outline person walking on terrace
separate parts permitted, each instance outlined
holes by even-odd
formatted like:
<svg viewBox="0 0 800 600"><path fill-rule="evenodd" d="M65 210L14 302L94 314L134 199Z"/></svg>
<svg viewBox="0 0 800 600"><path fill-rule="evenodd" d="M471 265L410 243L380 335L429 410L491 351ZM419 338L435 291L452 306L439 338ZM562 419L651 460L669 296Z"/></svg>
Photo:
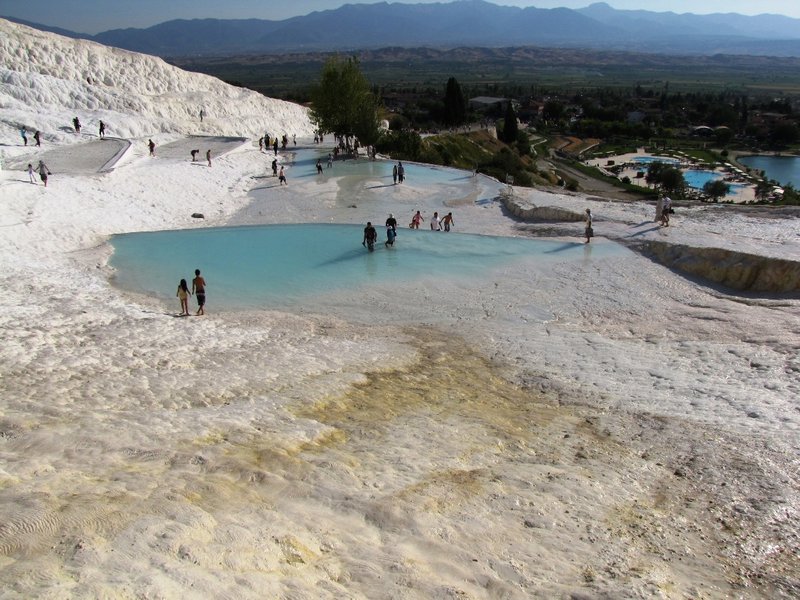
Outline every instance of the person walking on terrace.
<svg viewBox="0 0 800 600"><path fill-rule="evenodd" d="M48 175L51 175L51 172L41 159L38 164L38 171L41 179L45 187L47 186Z"/></svg>

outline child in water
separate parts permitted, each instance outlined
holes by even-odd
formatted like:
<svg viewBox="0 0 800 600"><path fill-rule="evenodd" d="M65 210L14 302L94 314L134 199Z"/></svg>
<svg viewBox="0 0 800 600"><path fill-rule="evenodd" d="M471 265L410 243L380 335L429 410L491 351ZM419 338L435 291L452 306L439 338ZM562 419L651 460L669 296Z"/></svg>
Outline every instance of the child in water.
<svg viewBox="0 0 800 600"><path fill-rule="evenodd" d="M181 279L178 286L177 292L176 296L180 299L181 307L181 312L180 316L189 316L188 299L192 292L189 291L187 283L185 279Z"/></svg>

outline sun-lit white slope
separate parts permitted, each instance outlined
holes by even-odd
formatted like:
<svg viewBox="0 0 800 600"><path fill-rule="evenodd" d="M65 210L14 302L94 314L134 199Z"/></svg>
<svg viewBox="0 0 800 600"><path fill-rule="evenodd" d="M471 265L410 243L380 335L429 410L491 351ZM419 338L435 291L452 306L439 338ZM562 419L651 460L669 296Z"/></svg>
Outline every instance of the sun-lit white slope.
<svg viewBox="0 0 800 600"><path fill-rule="evenodd" d="M211 76L184 71L168 64L159 58L108 47L89 41L72 39L41 31L0 19L0 124L8 134L22 126L41 130L49 141L71 141L75 138L68 130L74 116L78 116L86 130L95 133L100 119L108 125L110 135L131 138L154 135L161 132L252 137L265 132L304 136L313 135L313 130L306 108L296 104L265 97L253 91L229 85ZM200 124L198 116L202 107L208 117Z"/></svg>

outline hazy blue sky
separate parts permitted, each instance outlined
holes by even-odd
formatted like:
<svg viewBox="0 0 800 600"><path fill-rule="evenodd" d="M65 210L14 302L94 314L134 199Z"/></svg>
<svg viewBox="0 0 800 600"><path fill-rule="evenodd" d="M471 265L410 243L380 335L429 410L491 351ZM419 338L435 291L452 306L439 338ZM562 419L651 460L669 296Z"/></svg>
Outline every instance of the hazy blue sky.
<svg viewBox="0 0 800 600"><path fill-rule="evenodd" d="M344 0L0 0L0 15L14 17L83 33L95 33L108 29L130 27L145 27L176 18L255 18L279 20L320 10L335 8L348 2ZM743 14L775 13L800 18L800 0L677 0L607 0L608 4L618 9L635 9L644 8L651 11L706 14L717 12L737 12ZM593 0L495 0L495 4L510 6L549 8L557 7L580 8L591 4ZM400 0L406 3L416 3L449 0ZM375 3L376 0L348 0L352 3Z"/></svg>

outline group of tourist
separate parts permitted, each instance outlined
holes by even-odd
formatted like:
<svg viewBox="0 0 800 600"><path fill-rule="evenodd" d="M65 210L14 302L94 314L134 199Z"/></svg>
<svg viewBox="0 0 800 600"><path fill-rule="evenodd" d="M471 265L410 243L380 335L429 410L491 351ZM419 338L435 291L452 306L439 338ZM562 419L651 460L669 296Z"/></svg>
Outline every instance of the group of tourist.
<svg viewBox="0 0 800 600"><path fill-rule="evenodd" d="M269 133L265 133L265 135L258 140L259 147L259 151L269 150L271 144L275 156L277 156L278 151L279 141L282 150L286 150L289 139L287 134L283 134L282 138L275 137L274 139L270 137ZM293 145L296 146L296 135L292 134L292 139Z"/></svg>
<svg viewBox="0 0 800 600"><path fill-rule="evenodd" d="M48 177L52 173L43 160L39 160L35 169L32 163L28 163L27 167L27 171L30 183L36 185L35 174L37 172L45 188L47 187ZM28 129L23 125L20 129L20 133L24 146L28 146ZM41 147L42 134L39 130L35 130L33 137L36 147ZM73 118L73 127L78 134L81 127L78 117ZM100 120L100 137L104 136L105 127L104 123Z"/></svg>
<svg viewBox="0 0 800 600"><path fill-rule="evenodd" d="M371 222L367 222L364 232L362 243L370 252L374 252L374 246L377 241L378 236L377 231ZM386 247L393 247L397 232L397 222L392 213L390 213L385 223L387 238L385 242Z"/></svg>
<svg viewBox="0 0 800 600"><path fill-rule="evenodd" d="M41 180L46 188L47 186L48 176L52 174L43 160L39 160L38 164L35 168L31 162L27 166L27 171L30 183L36 184L35 177L35 173L38 173ZM20 130L20 134L24 145L28 146L28 130L24 125ZM41 147L42 133L37 129L33 135L36 147ZM81 125L79 118L75 116L72 121L73 127L76 133L80 133ZM105 136L106 126L102 119L99 123L99 137L103 140ZM151 149L151 155L153 154L155 146L150 139Z"/></svg>
<svg viewBox="0 0 800 600"><path fill-rule="evenodd" d="M193 163L197 161L197 156L199 152L199 149L194 149L190 151L191 158ZM211 149L208 149L206 153L206 159L209 167L213 166L212 165L211 158L212 152L211 154Z"/></svg>
<svg viewBox="0 0 800 600"><path fill-rule="evenodd" d="M435 212L430 222L431 231L442 231L449 232L454 224L454 219L451 211L444 217L440 219L438 212ZM397 222L395 217L390 213L385 223L387 238L385 244L386 247L393 247L397 234ZM378 236L377 231L371 222L367 222L364 232L364 236L361 244L366 247L372 252ZM417 210L412 217L409 228L414 229L419 229L420 223L424 220L419 210Z"/></svg>
<svg viewBox="0 0 800 600"><path fill-rule="evenodd" d="M39 172L42 181L45 187L47 186L47 178L50 172L42 160L40 160L36 170ZM29 177L30 183L35 184L34 167L30 162L27 166L27 170ZM20 130L20 134L22 138L24 145L28 145L27 129L23 126ZM33 137L37 147L41 146L41 135L39 130L36 130Z"/></svg>
<svg viewBox="0 0 800 600"><path fill-rule="evenodd" d="M24 147L28 145L28 129L23 125L20 129L20 134L22 138ZM81 125L79 118L77 116L72 119L73 128L76 133L80 133ZM41 139L42 133L38 130L34 131L33 138L37 147L41 147ZM99 122L99 136L102 140L105 137L106 125L101 119Z"/></svg>
<svg viewBox="0 0 800 600"><path fill-rule="evenodd" d="M441 219L438 212L434 212L434 214L430 221L430 227L432 231L441 231L450 232L451 227L455 225L453 216L451 211ZM419 229L420 224L425 220L418 209L412 217L409 228L414 229Z"/></svg>
<svg viewBox="0 0 800 600"><path fill-rule="evenodd" d="M403 183L405 179L405 169L401 161L397 163L399 164L394 165L392 173L393 173L393 180L394 184Z"/></svg>
<svg viewBox="0 0 800 600"><path fill-rule="evenodd" d="M28 145L27 129L23 126L20 130L20 134L22 138L24 146ZM38 130L36 130L33 136L33 138L37 147L41 147L41 132Z"/></svg>
<svg viewBox="0 0 800 600"><path fill-rule="evenodd" d="M176 295L180 299L181 311L180 316L189 316L189 311L188 300L191 295L195 296L198 306L196 316L204 315L206 281L203 278L199 269L195 269L195 278L192 281L192 287L190 292L186 279L181 279L179 283Z"/></svg>
<svg viewBox="0 0 800 600"><path fill-rule="evenodd" d="M39 174L40 178L44 185L44 187L47 187L48 176L51 174L50 170L42 160L39 160L36 170ZM27 168L30 183L35 184L34 168L32 163L28 163Z"/></svg>

